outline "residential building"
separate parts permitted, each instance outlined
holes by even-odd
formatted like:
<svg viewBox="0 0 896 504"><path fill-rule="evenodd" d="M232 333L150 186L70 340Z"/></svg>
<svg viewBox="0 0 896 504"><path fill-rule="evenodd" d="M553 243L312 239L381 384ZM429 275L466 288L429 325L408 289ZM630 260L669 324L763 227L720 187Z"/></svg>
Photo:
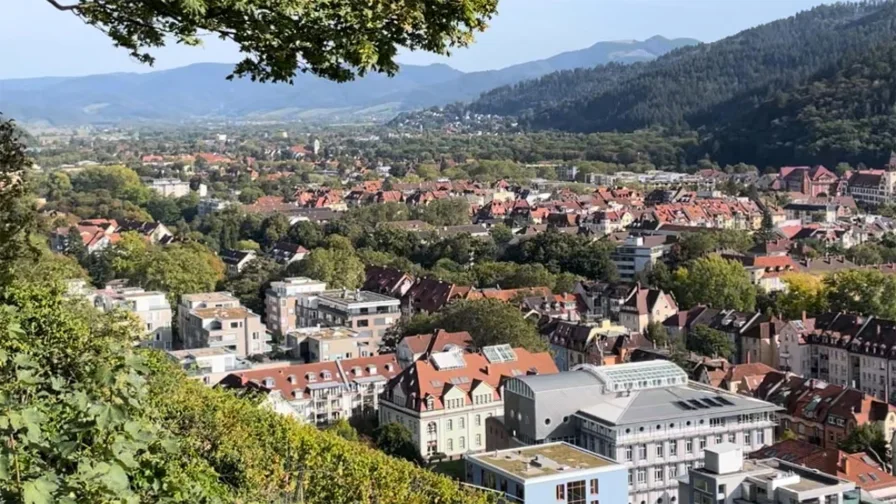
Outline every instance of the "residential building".
<svg viewBox="0 0 896 504"><path fill-rule="evenodd" d="M540 504L554 502L565 502L569 504L585 504L602 502L623 504L627 500L626 485L627 469L609 458L600 456L569 444L560 442L522 448L464 455L466 482L477 486L496 490L504 494L506 501L527 504Z"/></svg>
<svg viewBox="0 0 896 504"><path fill-rule="evenodd" d="M189 195L191 190L189 181L182 181L178 179L153 179L148 187L162 196L178 198Z"/></svg>
<svg viewBox="0 0 896 504"><path fill-rule="evenodd" d="M244 269L246 265L257 257L255 250L240 250L222 249L219 254L220 258L226 267L228 275L237 275Z"/></svg>
<svg viewBox="0 0 896 504"><path fill-rule="evenodd" d="M467 352L472 346L472 339L469 332L465 331L452 333L439 329L431 334L412 335L402 338L396 347L396 354L400 365L402 369L406 368L416 361L424 357L428 359L434 352L444 352L456 348Z"/></svg>
<svg viewBox="0 0 896 504"><path fill-rule="evenodd" d="M239 357L269 352L271 336L265 329L259 316L241 305L238 299L226 292L184 294L178 307L178 325L180 332L180 343L184 349L207 348L226 348L234 352Z"/></svg>
<svg viewBox="0 0 896 504"><path fill-rule="evenodd" d="M637 274L650 269L669 251L670 247L667 243L667 237L662 235L654 236L631 236L610 255L616 265L621 279L625 281L633 281Z"/></svg>
<svg viewBox="0 0 896 504"><path fill-rule="evenodd" d="M782 167L772 188L789 192L799 192L811 197L828 196L835 196L839 194L840 179L832 172L823 166L819 165L814 167L805 166L787 167Z"/></svg>
<svg viewBox="0 0 896 504"><path fill-rule="evenodd" d="M801 203L793 202L784 206L785 213L788 220L798 220L804 224L819 223L832 223L837 220L838 206L832 203L815 203L805 202Z"/></svg>
<svg viewBox="0 0 896 504"><path fill-rule="evenodd" d="M896 430L896 408L858 390L828 383L817 379L800 377L792 374L776 371L767 374L753 395L780 406L778 433L790 430L798 439L827 448L836 448L857 426L868 423L879 425L887 440L892 439Z"/></svg>
<svg viewBox="0 0 896 504"><path fill-rule="evenodd" d="M450 347L445 351L435 351L404 369L388 385L380 407L379 419L381 424L396 422L408 428L422 456L427 457L442 454L450 458L457 458L468 452L478 452L485 449L486 437L485 421L488 417L504 415L505 382L516 375L556 373L557 369L548 352L534 354L522 348L512 349L506 345L483 347L480 353L468 353L458 348Z"/></svg>
<svg viewBox="0 0 896 504"><path fill-rule="evenodd" d="M573 165L561 165L556 167L557 179L562 181L575 182L579 171L577 166Z"/></svg>
<svg viewBox="0 0 896 504"><path fill-rule="evenodd" d="M580 296L587 308L585 314L585 318L596 319L609 319L613 321L618 321L622 304L630 297L636 286L628 283L610 283L582 281L576 284L574 293Z"/></svg>
<svg viewBox="0 0 896 504"><path fill-rule="evenodd" d="M144 345L163 350L173 349L172 319L172 310L165 293L157 291L146 291L141 288L118 286L111 284L105 288L94 291L88 295L94 306L108 312L117 309L122 309L136 315L147 335Z"/></svg>
<svg viewBox="0 0 896 504"><path fill-rule="evenodd" d="M678 306L671 294L666 293L660 289L652 289L642 288L638 285L620 307L619 318L620 324L632 332L645 333L650 323L661 323L674 314L678 312Z"/></svg>
<svg viewBox="0 0 896 504"><path fill-rule="evenodd" d="M878 460L876 455L863 452L850 454L835 448L823 448L798 440L785 440L752 453L749 458L756 460L775 458L796 464L850 481L855 484L857 488L876 500L889 503L896 502L896 478L883 467L883 460Z"/></svg>
<svg viewBox="0 0 896 504"><path fill-rule="evenodd" d="M232 373L220 381L221 386L229 388L246 388L259 390L267 394L264 405L277 412L314 425L328 425L340 419L347 419L375 414L381 403L381 394L385 386L399 371L394 354L388 354L361 358L330 361Z"/></svg>
<svg viewBox="0 0 896 504"><path fill-rule="evenodd" d="M382 341L382 337L370 333L363 335L356 331L343 327L312 327L295 329L287 333L286 343L293 356L309 363L346 359L352 359L377 355Z"/></svg>
<svg viewBox="0 0 896 504"><path fill-rule="evenodd" d="M310 327L313 321L300 319L300 299L326 290L326 283L305 277L290 277L279 281L273 281L265 293L265 321L267 329L276 336L283 337L289 332L301 327Z"/></svg>
<svg viewBox="0 0 896 504"><path fill-rule="evenodd" d="M632 331L605 318L599 323L581 323L558 320L552 321L540 328L541 333L548 341L552 355L559 371L567 371L579 364L589 363L600 365L604 365L603 358L598 362L590 362L590 357L594 348L603 348L596 343L613 339L614 344L619 338L630 335Z"/></svg>
<svg viewBox="0 0 896 504"><path fill-rule="evenodd" d="M356 330L362 336L374 336L381 338L400 318L399 300L391 297L367 291L342 289L326 291L303 297L299 305L299 318L305 327L318 324L331 327L341 326Z"/></svg>
<svg viewBox="0 0 896 504"><path fill-rule="evenodd" d="M572 442L588 450L623 463L629 469L628 484L629 502L669 503L676 495L677 477L703 461L705 448L732 441L743 446L747 453L774 441L774 413L778 408L774 404L688 381L687 373L673 363L658 360L599 367L585 364L571 371L552 375L519 376L505 383L504 426L509 447L559 441Z"/></svg>
<svg viewBox="0 0 896 504"><path fill-rule="evenodd" d="M204 216L215 212L224 210L229 207L238 205L238 203L231 201L214 198L201 198L198 203L197 210L199 216Z"/></svg>
<svg viewBox="0 0 896 504"><path fill-rule="evenodd" d="M366 269L366 275L362 290L370 291L397 298L402 298L415 282L415 279L410 275L394 268L371 266Z"/></svg>
<svg viewBox="0 0 896 504"><path fill-rule="evenodd" d="M286 265L302 260L309 252L309 250L300 245L287 242L277 242L269 252L269 256L279 264Z"/></svg>
<svg viewBox="0 0 896 504"><path fill-rule="evenodd" d="M228 374L234 371L251 368L250 363L237 357L234 352L225 348L216 347L214 348L203 348L184 350L167 351L168 355L178 363L191 378L199 380L208 385L215 385Z"/></svg>
<svg viewBox="0 0 896 504"><path fill-rule="evenodd" d="M859 497L853 482L793 463L778 459L756 460L744 460L743 448L733 443L725 443L706 449L705 465L692 467L678 479L678 504L704 504L720 502L746 504L784 504L805 503L834 504L859 503Z"/></svg>
<svg viewBox="0 0 896 504"><path fill-rule="evenodd" d="M888 170L860 170L852 173L847 182L847 193L858 203L862 203L872 205L880 205L892 201L896 192L896 170L895 172L892 159Z"/></svg>

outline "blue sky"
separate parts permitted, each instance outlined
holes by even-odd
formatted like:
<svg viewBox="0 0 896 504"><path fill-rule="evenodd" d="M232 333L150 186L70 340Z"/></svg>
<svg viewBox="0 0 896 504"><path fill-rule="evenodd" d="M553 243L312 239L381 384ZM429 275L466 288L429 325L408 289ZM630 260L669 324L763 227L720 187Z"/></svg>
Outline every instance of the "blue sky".
<svg viewBox="0 0 896 504"><path fill-rule="evenodd" d="M644 39L657 34L669 37L693 37L707 42L719 39L755 25L791 15L825 2L821 0L499 0L499 14L491 21L491 27L472 47L457 51L450 59L422 53L403 53L399 60L404 63L423 64L442 62L465 71L498 68L521 62L550 56L563 51L586 47L600 40ZM148 71L152 69L132 61L124 50L114 48L105 36L68 13L60 13L42 0L0 0L3 5L0 22L0 78L11 78L56 75L82 75L121 71ZM156 51L156 69L172 68L198 62L235 62L240 56L233 46L211 38L204 48L172 47Z"/></svg>

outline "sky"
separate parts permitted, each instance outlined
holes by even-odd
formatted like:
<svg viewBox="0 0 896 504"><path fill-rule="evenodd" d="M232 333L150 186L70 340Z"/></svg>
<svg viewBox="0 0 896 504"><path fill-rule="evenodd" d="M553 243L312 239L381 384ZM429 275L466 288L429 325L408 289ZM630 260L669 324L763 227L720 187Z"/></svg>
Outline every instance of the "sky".
<svg viewBox="0 0 896 504"><path fill-rule="evenodd" d="M400 62L410 64L445 63L463 71L487 70L551 56L560 52L588 47L598 41L644 39L657 35L695 38L709 43L753 26L791 15L825 2L821 0L499 0L499 13L471 47L458 50L450 57L404 51L399 58ZM240 60L238 50L230 44L211 38L202 48L175 46L155 51L156 65L150 68L131 59L125 50L113 47L104 34L86 25L69 13L58 12L44 0L0 0L3 5L0 25L0 79L48 76L71 76L115 72L140 72L177 67L200 62L234 62Z"/></svg>

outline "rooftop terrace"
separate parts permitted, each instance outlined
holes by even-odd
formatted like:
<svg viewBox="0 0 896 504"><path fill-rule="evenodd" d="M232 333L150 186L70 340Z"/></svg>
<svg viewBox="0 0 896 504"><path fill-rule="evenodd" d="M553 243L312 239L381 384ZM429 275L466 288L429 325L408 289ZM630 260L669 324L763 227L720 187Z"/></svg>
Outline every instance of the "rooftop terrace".
<svg viewBox="0 0 896 504"><path fill-rule="evenodd" d="M484 453L469 456L473 459L485 465L495 467L522 479L534 478L568 472L606 467L617 465L614 461L583 450L566 443L553 443Z"/></svg>

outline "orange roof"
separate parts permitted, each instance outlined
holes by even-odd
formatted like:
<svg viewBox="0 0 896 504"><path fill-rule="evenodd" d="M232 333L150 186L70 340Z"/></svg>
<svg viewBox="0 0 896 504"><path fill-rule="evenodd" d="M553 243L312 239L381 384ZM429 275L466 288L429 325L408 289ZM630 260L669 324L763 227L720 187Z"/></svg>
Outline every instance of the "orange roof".
<svg viewBox="0 0 896 504"><path fill-rule="evenodd" d="M515 348L516 360L512 361L491 363L482 353L473 354L469 353L461 354L465 365L457 368L441 369L436 368L431 359L417 361L390 381L389 388L400 387L408 399L407 408L421 411L426 410L426 399L432 397L434 411L444 407L442 399L445 394L456 388L463 390L466 396L466 404L472 404L471 391L482 382L494 389L493 398L499 401L498 389L503 379L526 374L551 374L559 372L551 355L546 352L533 354L522 348Z"/></svg>
<svg viewBox="0 0 896 504"><path fill-rule="evenodd" d="M536 296L548 296L552 294L548 287L529 287L531 288L507 289L472 290L467 294L466 299L495 299L505 302L509 302L514 299L517 295ZM558 299L560 302L562 299Z"/></svg>

